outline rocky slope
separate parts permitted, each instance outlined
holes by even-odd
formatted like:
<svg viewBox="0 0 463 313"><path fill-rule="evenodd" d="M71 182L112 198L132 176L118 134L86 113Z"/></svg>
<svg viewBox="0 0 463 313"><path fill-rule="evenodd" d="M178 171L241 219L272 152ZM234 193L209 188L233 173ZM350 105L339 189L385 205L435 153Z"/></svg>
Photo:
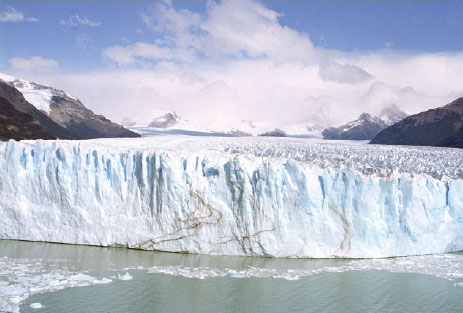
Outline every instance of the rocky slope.
<svg viewBox="0 0 463 313"><path fill-rule="evenodd" d="M370 143L374 144L407 145L438 146L463 148L463 98L460 98L444 106L419 113L408 117L398 123L391 126L380 132Z"/></svg>
<svg viewBox="0 0 463 313"><path fill-rule="evenodd" d="M139 137L140 135L126 129L120 125L112 122L101 115L98 115L85 107L80 100L63 91L50 87L26 81L2 74L0 74L0 79L17 89L23 96L26 102L33 105L37 111L41 112L40 117L34 116L42 125L46 117L62 128L51 133L58 138L81 139L116 137Z"/></svg>
<svg viewBox="0 0 463 313"><path fill-rule="evenodd" d="M0 141L5 141L11 139L17 140L30 139L52 139L56 138L42 128L37 120L32 115L16 110L14 105L8 100L6 98L0 97Z"/></svg>

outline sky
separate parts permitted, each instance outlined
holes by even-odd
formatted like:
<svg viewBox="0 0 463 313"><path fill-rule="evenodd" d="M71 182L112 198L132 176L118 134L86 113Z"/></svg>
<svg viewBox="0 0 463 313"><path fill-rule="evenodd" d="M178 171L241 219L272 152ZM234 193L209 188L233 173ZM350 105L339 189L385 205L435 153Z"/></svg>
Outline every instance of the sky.
<svg viewBox="0 0 463 313"><path fill-rule="evenodd" d="M63 89L80 98L87 107L116 121L128 117L139 122L147 122L171 110L188 119L245 119L272 124L303 123L322 127L336 125L355 118L363 111L378 115L383 108L393 104L410 114L443 105L463 95L463 39L463 1L277 1L233 0L221 1L0 1L0 72Z"/></svg>

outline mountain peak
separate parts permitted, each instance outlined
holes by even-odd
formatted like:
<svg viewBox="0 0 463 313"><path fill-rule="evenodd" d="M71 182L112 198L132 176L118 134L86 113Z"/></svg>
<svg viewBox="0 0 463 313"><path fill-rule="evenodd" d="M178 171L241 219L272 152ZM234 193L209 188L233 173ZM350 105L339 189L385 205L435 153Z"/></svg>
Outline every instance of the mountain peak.
<svg viewBox="0 0 463 313"><path fill-rule="evenodd" d="M384 108L381 112L380 116L373 116L369 113L365 112L360 115L358 119L349 122L339 127L333 127L323 130L322 134L325 139L334 139L357 140L368 140L374 137L382 130L388 126L393 124L408 116L395 105L391 105L391 106Z"/></svg>
<svg viewBox="0 0 463 313"><path fill-rule="evenodd" d="M365 112L361 114L358 119L361 120L371 120L372 118L372 116L368 113Z"/></svg>
<svg viewBox="0 0 463 313"><path fill-rule="evenodd" d="M407 117L407 115L405 112L401 111L399 107L394 103L384 108L380 112L379 116L388 126L396 123Z"/></svg>
<svg viewBox="0 0 463 313"><path fill-rule="evenodd" d="M165 128L170 127L178 123L179 118L175 112L169 112L164 115L156 118L148 125L148 127L161 128Z"/></svg>

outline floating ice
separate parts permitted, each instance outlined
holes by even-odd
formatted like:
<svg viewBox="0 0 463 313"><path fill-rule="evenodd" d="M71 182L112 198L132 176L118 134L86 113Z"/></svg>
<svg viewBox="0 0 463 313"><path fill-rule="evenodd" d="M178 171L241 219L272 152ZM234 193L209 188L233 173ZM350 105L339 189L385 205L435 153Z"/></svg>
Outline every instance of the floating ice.
<svg viewBox="0 0 463 313"><path fill-rule="evenodd" d="M134 278L129 274L131 273L126 272L126 273L122 275L118 273L118 279L124 281L131 280Z"/></svg>
<svg viewBox="0 0 463 313"><path fill-rule="evenodd" d="M69 262L64 260L30 259L10 258L4 257L0 259L0 278L6 278L6 281L0 279L0 312L11 312L15 313L19 312L19 307L20 303L32 294L61 290L62 289L72 287L109 283L112 280L104 278L100 280L85 274L77 272ZM37 309L42 307L40 303L34 303L30 306Z"/></svg>
<svg viewBox="0 0 463 313"><path fill-rule="evenodd" d="M285 257L382 257L441 253L463 249L463 150L434 148L377 146L347 143L325 143L302 139L220 138L179 137L74 141L36 141L0 143L0 238L108 246L113 245L141 249L210 254Z"/></svg>
<svg viewBox="0 0 463 313"><path fill-rule="evenodd" d="M35 309L39 309L43 307L41 303L32 303L30 306L30 307Z"/></svg>
<svg viewBox="0 0 463 313"><path fill-rule="evenodd" d="M297 280L301 278L324 273L339 273L353 271L368 271L375 270L396 273L422 274L454 281L456 286L463 286L463 255L445 254L443 255L433 255L405 257L381 259L374 259L352 260L343 265L335 266L324 266L319 268L307 269L282 269L250 267L238 269L216 269L208 267L166 266L153 266L146 269L148 273L155 274L161 274L199 279L222 277L243 278L266 278L292 280Z"/></svg>
<svg viewBox="0 0 463 313"><path fill-rule="evenodd" d="M452 281L457 286L463 286L463 254L444 254L440 255L416 256L384 259L368 259L344 261L337 265L326 266L318 261L314 264L309 259L306 263L296 262L299 267L286 269L267 267L257 267L253 266L230 268L195 266L133 266L125 268L107 269L117 273L118 279L125 280L132 279L132 275L125 271L141 271L153 274L159 274L177 276L194 279L207 279L221 277L229 277L238 279L253 278L296 280L315 275L327 273L340 273L352 271L369 271L374 270L400 273L423 274ZM0 261L0 312L19 312L19 306L26 298L33 294L57 291L66 288L110 283L114 280L107 278L98 279L85 272L78 272L75 268L82 267L78 263L66 260L54 259L30 259L2 257ZM39 303L32 303L31 307L39 308ZM292 260L287 260L286 265L290 267ZM300 268L308 265L314 268Z"/></svg>

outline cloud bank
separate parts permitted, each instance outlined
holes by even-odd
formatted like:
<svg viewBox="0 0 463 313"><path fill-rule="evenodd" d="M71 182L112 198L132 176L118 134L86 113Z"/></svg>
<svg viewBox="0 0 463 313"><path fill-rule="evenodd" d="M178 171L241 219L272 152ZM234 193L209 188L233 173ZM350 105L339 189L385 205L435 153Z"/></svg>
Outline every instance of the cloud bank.
<svg viewBox="0 0 463 313"><path fill-rule="evenodd" d="M327 126L339 124L356 117L363 112L377 113L385 106L395 104L408 113L414 113L444 104L463 95L463 53L403 54L389 49L363 52L343 52L314 46L308 35L281 24L279 13L267 8L263 1L236 1L207 2L205 14L200 14L184 9L176 10L170 2L158 2L140 16L140 20L153 35L152 41L121 44L105 48L101 56L109 63L106 69L85 73L48 76L33 75L29 77L67 90L81 98L88 107L117 121L127 116L139 121L148 121L168 111L176 111L180 116L193 119L221 119L250 120L277 125L284 123L304 123L315 126ZM21 68L21 62L12 63L14 68Z"/></svg>

